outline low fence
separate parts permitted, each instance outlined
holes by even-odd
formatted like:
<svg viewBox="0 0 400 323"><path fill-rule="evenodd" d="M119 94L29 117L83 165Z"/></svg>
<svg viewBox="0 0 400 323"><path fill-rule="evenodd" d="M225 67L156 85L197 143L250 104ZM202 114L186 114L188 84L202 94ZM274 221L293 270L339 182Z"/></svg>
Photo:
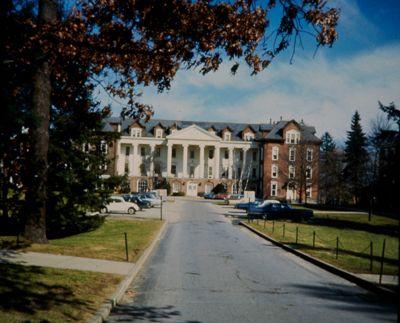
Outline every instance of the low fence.
<svg viewBox="0 0 400 323"><path fill-rule="evenodd" d="M345 245L345 239L343 239L338 235L330 240L320 236L317 230L311 230L311 232L302 232L299 227L299 226L294 223L276 221L258 220L259 219L251 220L247 220L256 222L256 224L264 229L263 231L269 231L272 236L280 241L297 249L309 249L318 251L319 250L329 254L338 261L341 256L351 256L366 259L368 263L368 268L363 269L372 273L378 264L379 282L381 285L385 263L398 263L398 259L386 258L387 244L384 237L380 243L378 243L371 241L366 242L364 247L360 248L360 250L353 250L349 247Z"/></svg>

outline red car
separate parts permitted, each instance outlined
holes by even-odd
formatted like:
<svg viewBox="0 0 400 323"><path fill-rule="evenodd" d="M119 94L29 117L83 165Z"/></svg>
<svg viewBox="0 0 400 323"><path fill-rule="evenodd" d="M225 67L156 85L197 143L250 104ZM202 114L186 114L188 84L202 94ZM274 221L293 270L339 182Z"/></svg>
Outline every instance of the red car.
<svg viewBox="0 0 400 323"><path fill-rule="evenodd" d="M214 198L215 199L229 199L229 194L225 193L219 193L215 195Z"/></svg>

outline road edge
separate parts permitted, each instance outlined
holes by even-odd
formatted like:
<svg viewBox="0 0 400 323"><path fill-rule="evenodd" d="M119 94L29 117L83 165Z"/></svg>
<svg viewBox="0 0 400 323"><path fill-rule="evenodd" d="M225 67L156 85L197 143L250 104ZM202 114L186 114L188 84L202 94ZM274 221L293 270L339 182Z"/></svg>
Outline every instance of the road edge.
<svg viewBox="0 0 400 323"><path fill-rule="evenodd" d="M396 302L398 295L396 292L361 278L351 273L318 259L300 251L294 249L289 246L282 243L272 238L248 225L240 220L239 225L243 226L257 235L269 241L287 251L328 271L345 279L349 281L386 299L392 302Z"/></svg>
<svg viewBox="0 0 400 323"><path fill-rule="evenodd" d="M125 292L141 269L157 245L160 241L165 232L168 222L165 220L162 226L157 234L149 246L143 253L130 271L118 286L112 295L101 305L99 309L90 319L85 322L89 323L102 323L109 315L112 309L116 306L123 296Z"/></svg>

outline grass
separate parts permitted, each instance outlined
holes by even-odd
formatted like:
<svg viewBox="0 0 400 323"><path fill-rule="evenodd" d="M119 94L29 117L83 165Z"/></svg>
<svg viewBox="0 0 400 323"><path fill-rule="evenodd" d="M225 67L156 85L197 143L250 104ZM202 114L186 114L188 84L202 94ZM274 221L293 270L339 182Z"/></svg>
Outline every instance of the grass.
<svg viewBox="0 0 400 323"><path fill-rule="evenodd" d="M7 264L0 263L0 322L80 322L88 320L99 308L102 303L113 293L123 277L119 275L115 275L89 272ZM46 245L34 244L30 245L18 244L16 237L0 237L0 247L14 248L30 251L68 255L122 261L126 261L125 244L125 232L127 233L129 252L129 260L134 262L149 245L163 223L158 220L135 220L107 219L103 226L93 231L64 238L51 240Z"/></svg>
<svg viewBox="0 0 400 323"><path fill-rule="evenodd" d="M301 223L274 221L252 221L251 226L273 238L290 246L348 271L356 273L363 273L378 274L380 270L383 247L383 241L385 241L385 251L383 269L384 274L394 275L398 274L399 248L399 224L398 220L383 217L373 216L371 221L368 221L368 215L360 214L321 214L316 215L313 223ZM338 257L336 253L338 241L339 245ZM371 243L372 245L372 258L371 255Z"/></svg>
<svg viewBox="0 0 400 323"><path fill-rule="evenodd" d="M69 322L86 321L95 313L103 302L114 290L122 277L118 275L105 274L72 270L66 270L6 264L0 264L1 275L0 280L0 322Z"/></svg>
<svg viewBox="0 0 400 323"><path fill-rule="evenodd" d="M57 254L110 260L121 261L126 261L125 238L124 232L127 236L129 255L129 261L135 262L142 252L145 250L161 227L162 222L158 220L134 220L112 219L107 219L101 227L93 231L79 234L64 238L50 240L48 244L34 244L22 247L26 251L30 251ZM16 244L16 237L6 239L3 236L3 244Z"/></svg>

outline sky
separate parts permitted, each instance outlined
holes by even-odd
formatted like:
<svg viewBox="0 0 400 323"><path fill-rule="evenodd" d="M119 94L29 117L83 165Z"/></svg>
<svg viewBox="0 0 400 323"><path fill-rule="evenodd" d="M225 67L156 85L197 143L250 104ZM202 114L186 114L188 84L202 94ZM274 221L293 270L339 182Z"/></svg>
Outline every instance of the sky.
<svg viewBox="0 0 400 323"><path fill-rule="evenodd" d="M153 105L155 113L153 118L178 120L251 123L267 123L274 121L294 119L315 127L318 137L328 131L337 143L343 143L349 130L353 114L358 110L364 132L369 133L372 122L379 116L379 101L388 106L391 102L400 107L400 0L334 0L328 1L328 5L342 9L338 28L339 38L332 48L320 48L315 54L315 47L305 35L304 49L296 48L296 53L291 63L291 50L277 57L267 69L255 76L250 76L251 72L243 63L234 77L230 73L231 62L224 63L218 71L204 76L197 71L180 70L172 83L171 89L160 94L153 86L143 90L143 102ZM118 116L120 109L115 103L110 102L113 107L113 114Z"/></svg>

